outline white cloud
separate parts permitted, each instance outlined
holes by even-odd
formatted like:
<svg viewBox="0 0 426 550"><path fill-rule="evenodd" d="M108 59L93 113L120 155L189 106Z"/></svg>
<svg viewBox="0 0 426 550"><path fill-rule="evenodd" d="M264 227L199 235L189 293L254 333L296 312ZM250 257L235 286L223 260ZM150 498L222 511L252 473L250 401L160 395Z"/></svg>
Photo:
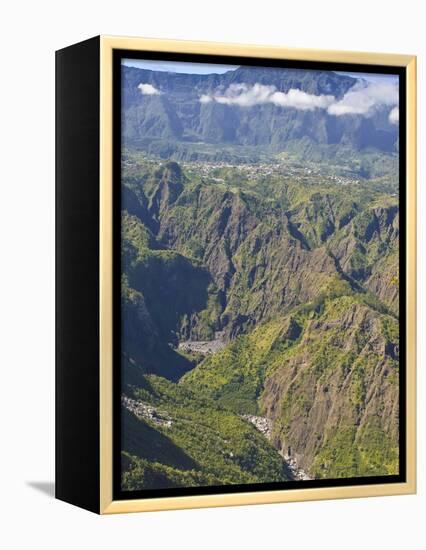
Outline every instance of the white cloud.
<svg viewBox="0 0 426 550"><path fill-rule="evenodd" d="M208 103L212 101L212 97L206 94L202 94L199 99L200 103L204 103L202 104Z"/></svg>
<svg viewBox="0 0 426 550"><path fill-rule="evenodd" d="M222 104L235 105L246 107L248 107L269 102L271 94L275 92L275 86L267 86L257 83L250 87L244 83L239 84L231 84L222 95L220 93L214 94L213 99L217 102Z"/></svg>
<svg viewBox="0 0 426 550"><path fill-rule="evenodd" d="M139 83L138 88L144 96L145 95L158 95L162 93L161 91L156 88L152 85L147 83Z"/></svg>
<svg viewBox="0 0 426 550"><path fill-rule="evenodd" d="M390 112L388 118L390 123L393 124L398 124L399 122L399 109L398 107L394 107Z"/></svg>
<svg viewBox="0 0 426 550"><path fill-rule="evenodd" d="M238 84L231 84L224 92L218 91L210 95L203 94L200 98L201 103L206 103L213 100L218 103L230 105L238 105L244 107L250 107L256 105L270 103L280 106L287 107L291 107L302 110L312 110L316 108L325 108L334 101L334 96L317 95L312 95L297 89L291 89L286 93L277 91L275 86L256 83L251 86L244 83Z"/></svg>
<svg viewBox="0 0 426 550"><path fill-rule="evenodd" d="M334 102L335 100L334 96L330 95L319 95L309 94L298 89L290 89L287 93L277 92L273 93L270 100L276 105L287 107L292 107L301 110L313 110L317 108L326 108Z"/></svg>
<svg viewBox="0 0 426 550"><path fill-rule="evenodd" d="M339 116L347 114L358 114L366 116L370 116L376 108L383 106L396 107L398 103L398 84L393 81L388 82L359 80L341 99L337 99L332 95L321 95L309 94L298 89L291 89L287 92L277 91L276 86L257 83L251 86L244 83L232 84L224 91L220 89L211 94L203 94L199 99L201 103L207 103L213 101L222 104L246 107L268 103L287 108L294 108L300 110L326 109L330 115ZM396 116L396 112L392 116L393 120Z"/></svg>
<svg viewBox="0 0 426 550"><path fill-rule="evenodd" d="M336 101L328 107L328 113L337 116L348 114L359 114L367 116L371 115L378 106L394 106L398 104L398 85L393 82L367 82L363 80L359 80L340 100Z"/></svg>

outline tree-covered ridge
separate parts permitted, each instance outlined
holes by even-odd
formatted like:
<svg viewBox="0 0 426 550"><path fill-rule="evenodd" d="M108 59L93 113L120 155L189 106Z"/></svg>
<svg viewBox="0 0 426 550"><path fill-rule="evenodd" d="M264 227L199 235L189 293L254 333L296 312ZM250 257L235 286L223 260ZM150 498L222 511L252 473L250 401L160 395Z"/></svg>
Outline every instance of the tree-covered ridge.
<svg viewBox="0 0 426 550"><path fill-rule="evenodd" d="M349 189L333 180L319 176L305 182L300 177L258 176L247 182L247 177L235 175L238 170L223 170L217 175L205 177L199 175L184 176L178 164L172 162L151 170L142 162L142 177L138 180L124 171L123 207L156 233L155 247L164 249L154 253L156 258L173 257L176 263L178 253L210 276L212 280L203 284L216 296L222 311L216 323L210 314L210 331L226 328L232 335L244 323L254 323L315 298L322 286L336 275L347 280L360 291L372 291L391 309L397 310L397 285L392 283L397 275L398 253L398 199L383 191L381 184L357 182ZM386 264L388 276L382 277L376 266ZM196 330L201 324L194 318L187 330ZM218 311L210 301L210 311Z"/></svg>
<svg viewBox="0 0 426 550"><path fill-rule="evenodd" d="M124 429L122 441L123 485L124 490L186 486L206 486L211 485L257 483L275 481L284 481L288 479L285 463L272 445L250 424L232 412L219 406L212 400L199 396L188 387L174 384L161 377L143 375L133 364L132 383L127 385L125 393L136 400L154 408L158 417L163 416L168 422L161 426L152 419L139 417L123 407L122 416ZM139 378L135 381L135 369Z"/></svg>
<svg viewBox="0 0 426 550"><path fill-rule="evenodd" d="M193 370L184 376L180 383L238 413L260 414L274 420L273 441L277 448L296 457L299 465L316 477L346 477L398 473L398 368L399 350L398 323L394 317L378 310L361 295L353 292L347 284L336 282L332 287L323 291L316 301L297 308L290 314L260 325L247 335L240 336L224 350L204 360Z"/></svg>
<svg viewBox="0 0 426 550"><path fill-rule="evenodd" d="M264 482L291 478L282 459L289 455L313 478L395 474L398 468L398 319L399 209L394 183L385 177L353 180L353 176L337 176L286 157L276 162L247 165L157 162L136 151L123 152L122 193L122 245L123 393L130 399L153 407L172 421L171 426L161 426L125 407L123 415L123 488L130 489ZM225 347L211 356L178 346L185 341L213 341L220 337ZM246 414L267 417L273 426L270 442L241 416Z"/></svg>

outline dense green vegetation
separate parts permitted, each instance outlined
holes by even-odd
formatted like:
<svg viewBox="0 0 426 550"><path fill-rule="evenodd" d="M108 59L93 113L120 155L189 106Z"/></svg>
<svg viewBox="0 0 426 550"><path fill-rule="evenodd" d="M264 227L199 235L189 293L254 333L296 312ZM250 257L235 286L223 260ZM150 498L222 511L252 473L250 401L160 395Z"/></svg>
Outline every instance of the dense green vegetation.
<svg viewBox="0 0 426 550"><path fill-rule="evenodd" d="M342 286L338 297L335 289L332 295L324 293L321 299L296 309L291 315L260 325L247 335L240 336L224 350L206 359L182 379L180 383L238 413L262 414L274 419L274 438L280 448L303 448L309 439L313 439L313 447L306 449L299 463L317 477L344 477L396 473L398 464L398 416L395 407L398 389L398 362L393 351L398 344L398 323L394 318L371 308L363 297ZM386 409L389 415L383 424L381 417ZM322 429L316 434L319 415ZM370 400L374 390L375 400ZM370 410L366 414L367 402Z"/></svg>
<svg viewBox="0 0 426 550"><path fill-rule="evenodd" d="M159 426L148 419L139 418L123 408L123 419L124 425L122 446L124 467L123 486L126 490L164 486L237 484L287 480L283 460L272 446L254 427L226 409L220 407L212 400L201 397L189 388L174 384L161 377L140 375L135 385L127 386L127 393L134 398L152 406L171 421L171 426Z"/></svg>
<svg viewBox="0 0 426 550"><path fill-rule="evenodd" d="M384 174L393 170L386 156L370 153L374 169L356 181L351 161L335 176L322 169L321 159L311 163L291 153L253 164L163 163L131 148L123 153L122 279L123 359L123 395L154 410L172 423L168 425L137 414L128 407L123 409L123 488L128 490L168 487L253 483L290 479L281 454L290 455L310 477L325 478L394 474L398 469L398 383L399 343L398 308L399 218L395 182ZM178 347L181 342L218 340L223 343L219 352L207 355ZM241 415L255 415L268 418L273 425L270 441Z"/></svg>
<svg viewBox="0 0 426 550"><path fill-rule="evenodd" d="M181 383L187 387L196 388L197 394L210 396L214 401L233 411L243 414L259 414L259 399L263 390L266 376L273 369L276 362L281 362L287 353L299 338L302 330L302 324L291 316L278 319L259 325L248 334L239 336L222 351L205 359L198 367L190 372L181 379Z"/></svg>

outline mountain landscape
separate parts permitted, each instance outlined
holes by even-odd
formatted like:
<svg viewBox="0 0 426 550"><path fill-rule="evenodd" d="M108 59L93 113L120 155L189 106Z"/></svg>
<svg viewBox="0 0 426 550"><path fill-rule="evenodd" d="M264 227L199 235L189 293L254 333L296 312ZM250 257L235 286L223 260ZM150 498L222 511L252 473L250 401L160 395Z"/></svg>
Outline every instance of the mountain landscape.
<svg viewBox="0 0 426 550"><path fill-rule="evenodd" d="M399 462L399 233L398 128L393 84L369 81L329 71L242 67L219 74L169 72L122 66L122 282L122 487L124 491L329 479L398 474Z"/></svg>

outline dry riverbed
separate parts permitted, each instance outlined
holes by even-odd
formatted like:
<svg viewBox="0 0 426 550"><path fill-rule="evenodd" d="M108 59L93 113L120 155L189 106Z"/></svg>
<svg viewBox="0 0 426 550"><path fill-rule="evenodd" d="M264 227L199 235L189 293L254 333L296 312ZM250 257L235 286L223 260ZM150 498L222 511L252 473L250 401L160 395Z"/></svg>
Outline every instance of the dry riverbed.
<svg viewBox="0 0 426 550"><path fill-rule="evenodd" d="M215 339L208 341L203 341L189 340L179 343L178 348L180 350L186 352L200 353L204 355L207 355L216 353L225 347L226 343L223 337L223 332L216 332Z"/></svg>
<svg viewBox="0 0 426 550"><path fill-rule="evenodd" d="M246 414L241 416L242 418L249 422L269 440L271 440L272 432L272 421L265 417ZM305 471L298 467L297 462L295 458L279 450L279 452L285 461L289 473L293 480L311 480L312 478L307 475Z"/></svg>

